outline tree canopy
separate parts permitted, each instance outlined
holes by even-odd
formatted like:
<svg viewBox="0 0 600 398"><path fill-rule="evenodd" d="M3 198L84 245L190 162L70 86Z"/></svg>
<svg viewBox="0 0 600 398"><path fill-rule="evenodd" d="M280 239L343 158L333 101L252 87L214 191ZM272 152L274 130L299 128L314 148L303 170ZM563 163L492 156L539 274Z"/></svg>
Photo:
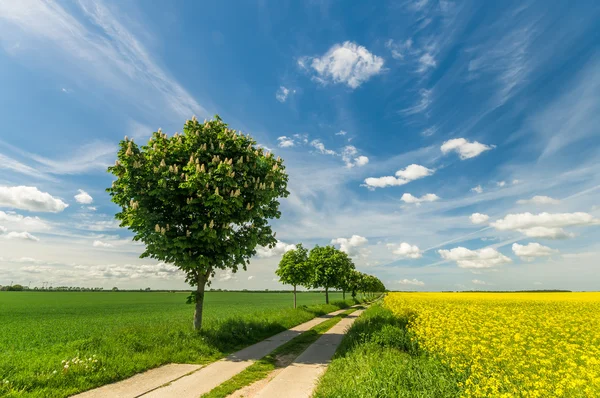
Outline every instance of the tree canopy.
<svg viewBox="0 0 600 398"><path fill-rule="evenodd" d="M288 178L282 160L273 156L262 148L249 136L229 128L217 115L213 120L200 122L194 117L186 122L182 134L176 133L171 137L159 130L153 133L146 145L140 146L127 138L120 142L116 164L107 170L118 178L107 190L121 211L115 215L123 227L128 227L134 234L133 240L145 243L146 248L141 257L148 257L174 264L184 272L186 281L197 288L193 297L196 304L195 327L200 328L205 285L217 269L231 269L235 272L240 267L245 269L257 245L273 247L277 240L267 220L280 217L278 198L288 196L287 185Z"/></svg>
<svg viewBox="0 0 600 398"><path fill-rule="evenodd" d="M281 283L293 285L294 289L294 308L296 308L296 286L310 287L313 279L313 270L310 263L308 261L308 251L301 244L297 244L295 249L287 251L283 256L275 273L279 276Z"/></svg>

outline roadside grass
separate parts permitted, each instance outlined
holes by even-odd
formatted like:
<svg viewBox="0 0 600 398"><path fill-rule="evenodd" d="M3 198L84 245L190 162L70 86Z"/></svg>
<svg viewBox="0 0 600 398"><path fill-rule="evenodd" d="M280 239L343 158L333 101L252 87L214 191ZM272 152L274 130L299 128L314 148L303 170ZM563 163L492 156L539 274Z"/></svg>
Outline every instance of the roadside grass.
<svg viewBox="0 0 600 398"><path fill-rule="evenodd" d="M316 341L319 337L330 329L342 319L359 308L352 308L317 325L286 343L244 370L240 373L202 396L201 398L223 398L228 396L238 390L266 377L278 367L278 357L284 357L294 358L301 354L306 348Z"/></svg>
<svg viewBox="0 0 600 398"><path fill-rule="evenodd" d="M185 304L186 293L106 292L0 292L0 397L63 397L126 378L145 370L169 363L207 363L218 359L230 353L313 318L353 304L352 300L333 302L329 305L322 304L325 295L317 293L303 293L298 295L300 307L296 309L291 308L293 297L291 293L208 292L206 296L204 329L199 333L192 330L193 307ZM334 294L334 299L341 298L341 294Z"/></svg>
<svg viewBox="0 0 600 398"><path fill-rule="evenodd" d="M464 376L454 373L439 361L421 350L416 342L411 340L411 334L407 329L408 319L397 317L389 310L375 303L357 319L346 335L326 373L320 380L314 398L326 398L419 397L459 397L461 392L458 383L464 380Z"/></svg>

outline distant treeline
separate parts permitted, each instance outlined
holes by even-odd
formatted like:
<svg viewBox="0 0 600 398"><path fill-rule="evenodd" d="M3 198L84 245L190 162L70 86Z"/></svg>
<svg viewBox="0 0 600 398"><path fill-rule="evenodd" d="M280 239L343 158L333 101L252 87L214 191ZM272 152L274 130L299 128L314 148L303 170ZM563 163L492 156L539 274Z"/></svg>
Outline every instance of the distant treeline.
<svg viewBox="0 0 600 398"><path fill-rule="evenodd" d="M149 288L141 289L121 289L114 287L112 289L96 288L74 287L59 287L37 288L39 287L30 288L26 286L18 285L13 285L11 286L0 286L0 291L18 291L41 292L153 292L176 293L189 293L191 289L153 289ZM244 289L240 290L220 289L209 289L208 292L233 292L256 293L292 293L292 290L273 290L269 289L259 290L252 290ZM325 293L325 290L312 290L308 291L297 291L298 294L305 293Z"/></svg>

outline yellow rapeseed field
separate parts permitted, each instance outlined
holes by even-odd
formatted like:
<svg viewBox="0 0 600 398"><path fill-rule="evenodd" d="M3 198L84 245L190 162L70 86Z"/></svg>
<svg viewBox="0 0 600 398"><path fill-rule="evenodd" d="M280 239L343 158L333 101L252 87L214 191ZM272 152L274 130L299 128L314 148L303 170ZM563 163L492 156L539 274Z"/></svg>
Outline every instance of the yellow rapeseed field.
<svg viewBox="0 0 600 398"><path fill-rule="evenodd" d="M389 293L385 299L385 305L399 315L409 315L409 327L413 332L421 348L433 354L456 371L464 374L467 380L461 385L464 397L600 397L600 293Z"/></svg>

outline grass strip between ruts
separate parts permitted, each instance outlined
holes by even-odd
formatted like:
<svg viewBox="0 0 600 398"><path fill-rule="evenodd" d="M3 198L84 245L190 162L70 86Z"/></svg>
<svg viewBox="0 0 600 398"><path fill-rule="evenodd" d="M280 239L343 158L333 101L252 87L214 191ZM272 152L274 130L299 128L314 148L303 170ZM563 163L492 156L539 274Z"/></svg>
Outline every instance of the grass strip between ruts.
<svg viewBox="0 0 600 398"><path fill-rule="evenodd" d="M277 368L277 357L283 355L292 355L297 356L335 325L343 318L360 308L352 308L336 316L317 325L286 343L276 349L247 368L243 371L202 396L200 398L213 398L226 397L238 390L264 378L271 372Z"/></svg>

